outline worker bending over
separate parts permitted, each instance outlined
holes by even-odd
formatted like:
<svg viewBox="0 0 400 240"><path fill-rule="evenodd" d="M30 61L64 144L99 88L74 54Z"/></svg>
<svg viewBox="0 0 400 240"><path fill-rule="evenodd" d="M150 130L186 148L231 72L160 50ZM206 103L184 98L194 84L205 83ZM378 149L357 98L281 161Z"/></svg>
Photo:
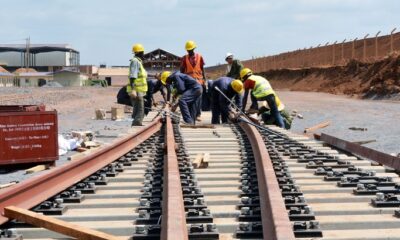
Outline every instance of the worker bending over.
<svg viewBox="0 0 400 240"><path fill-rule="evenodd" d="M253 73L249 68L245 68L240 71L240 76L244 84L245 93L244 94L243 106L242 108L245 112L249 90L251 90L251 97L252 103L250 109L254 110L258 110L258 101L266 101L270 110L270 114L275 120L275 125L279 126L279 127L283 128L285 127L283 119L280 113L280 111L284 109L284 104L280 100L271 86L268 80L261 76L255 75Z"/></svg>
<svg viewBox="0 0 400 240"><path fill-rule="evenodd" d="M201 111L203 107L207 109L207 106L203 106L203 98L207 98L206 97L207 88L205 80L206 79L205 74L204 67L205 63L203 58L201 54L193 52L197 46L194 41L187 41L185 45L185 50L186 48L187 54L182 57L180 69L180 73L186 74L197 80L202 87L203 94L201 98L198 98L196 108L197 108L196 117L198 121L201 121ZM206 104L206 99L205 102Z"/></svg>
<svg viewBox="0 0 400 240"><path fill-rule="evenodd" d="M230 102L225 98L227 97L231 99L235 98L236 105L240 108L242 107L242 103L243 83L239 80L234 79L229 77L222 77L212 82L211 93L212 98L211 100L212 120L212 124L218 124L223 123L228 123L228 117L230 109ZM217 87L220 91L216 90Z"/></svg>
<svg viewBox="0 0 400 240"><path fill-rule="evenodd" d="M130 60L129 75L129 83L127 87L127 92L131 99L133 108L132 119L133 117L132 126L142 126L142 122L144 117L144 96L148 90L147 83L147 73L143 66L144 52L144 47L140 44L135 44L132 48L132 52L134 53L134 57Z"/></svg>
<svg viewBox="0 0 400 240"><path fill-rule="evenodd" d="M230 77L235 79L239 79L240 77L240 72L243 68L243 66L239 59L234 59L234 55L231 53L227 53L226 56L225 60L228 64L227 65L227 75L225 76Z"/></svg>
<svg viewBox="0 0 400 240"><path fill-rule="evenodd" d="M150 79L147 80L147 84L148 88L147 92L145 96L144 113L147 117L147 114L151 111L153 104L155 107L156 103L154 99L154 94L158 93L159 91L162 96L164 101L166 104L169 100L170 95L170 91L168 91L169 88L167 88L162 84L160 76L156 76L156 78ZM167 90L167 94L166 93Z"/></svg>
<svg viewBox="0 0 400 240"><path fill-rule="evenodd" d="M195 124L196 116L197 111L196 104L202 93L202 87L197 80L190 76L177 71L173 73L166 71L161 74L161 82L168 87L170 85L172 85L174 97L179 98L178 102L183 119L186 123L191 124Z"/></svg>

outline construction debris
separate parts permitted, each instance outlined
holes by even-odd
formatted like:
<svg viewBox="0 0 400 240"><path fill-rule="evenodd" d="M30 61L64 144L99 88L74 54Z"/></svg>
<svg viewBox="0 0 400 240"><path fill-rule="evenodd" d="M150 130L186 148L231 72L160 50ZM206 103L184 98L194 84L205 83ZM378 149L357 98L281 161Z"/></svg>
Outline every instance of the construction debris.
<svg viewBox="0 0 400 240"><path fill-rule="evenodd" d="M303 115L299 114L296 114L296 117L300 119L303 119L304 118Z"/></svg>
<svg viewBox="0 0 400 240"><path fill-rule="evenodd" d="M29 174L37 172L46 170L50 168L50 165L44 164L40 165L38 165L34 167L30 168L25 171L25 174Z"/></svg>
<svg viewBox="0 0 400 240"><path fill-rule="evenodd" d="M87 141L82 143L82 147L89 148L89 149L92 148L98 147L101 145L97 142L91 141Z"/></svg>
<svg viewBox="0 0 400 240"><path fill-rule="evenodd" d="M96 115L95 119L98 120L105 120L106 118L106 111L103 109L95 109L95 117Z"/></svg>
<svg viewBox="0 0 400 240"><path fill-rule="evenodd" d="M111 118L112 120L116 120L123 119L125 117L124 113L124 109L120 107L112 107L111 110Z"/></svg>
<svg viewBox="0 0 400 240"><path fill-rule="evenodd" d="M133 107L131 106L125 105L124 108L124 112L127 113L132 113L133 111Z"/></svg>
<svg viewBox="0 0 400 240"><path fill-rule="evenodd" d="M358 131L367 131L368 129L367 128L357 127L350 127L349 130Z"/></svg>
<svg viewBox="0 0 400 240"><path fill-rule="evenodd" d="M12 181L12 182L5 184L0 185L0 189L3 189L14 185L18 183L18 181Z"/></svg>
<svg viewBox="0 0 400 240"><path fill-rule="evenodd" d="M79 140L81 140L85 142L86 141L92 141L94 136L92 131L73 131L71 132L72 136L72 137L77 138Z"/></svg>
<svg viewBox="0 0 400 240"><path fill-rule="evenodd" d="M323 122L308 128L305 128L304 133L307 133L312 132L319 129L324 128L330 125L331 123L331 121L327 121Z"/></svg>
<svg viewBox="0 0 400 240"><path fill-rule="evenodd" d="M82 240L116 240L120 238L95 230L83 227L79 225L63 221L59 219L47 216L27 210L13 206L8 207L4 208L4 215L11 219L15 219L21 222L27 223L37 227L41 227L58 233Z"/></svg>
<svg viewBox="0 0 400 240"><path fill-rule="evenodd" d="M378 142L374 139L370 140L366 140L360 141L354 141L352 142L360 145L369 144L367 143Z"/></svg>
<svg viewBox="0 0 400 240"><path fill-rule="evenodd" d="M210 155L209 153L205 153L203 154L197 154L195 159L192 164L194 168L207 168L209 164Z"/></svg>

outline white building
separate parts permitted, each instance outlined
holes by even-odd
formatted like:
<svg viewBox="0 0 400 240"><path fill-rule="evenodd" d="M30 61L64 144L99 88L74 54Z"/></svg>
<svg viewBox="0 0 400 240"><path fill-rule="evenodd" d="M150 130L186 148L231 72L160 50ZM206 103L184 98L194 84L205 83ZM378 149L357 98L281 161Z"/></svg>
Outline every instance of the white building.
<svg viewBox="0 0 400 240"><path fill-rule="evenodd" d="M25 67L28 61L28 66L39 71L54 71L62 69L64 67L79 67L80 61L80 57L79 52L67 44L31 44L28 50L30 54L27 54L27 49L25 44L0 44L0 62L3 67L11 71L21 67ZM29 55L29 59L25 57Z"/></svg>

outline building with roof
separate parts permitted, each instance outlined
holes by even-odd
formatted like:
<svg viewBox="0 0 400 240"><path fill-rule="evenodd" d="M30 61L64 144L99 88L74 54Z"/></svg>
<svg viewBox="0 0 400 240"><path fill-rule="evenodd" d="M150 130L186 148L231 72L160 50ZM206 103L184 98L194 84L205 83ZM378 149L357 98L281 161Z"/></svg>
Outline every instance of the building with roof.
<svg viewBox="0 0 400 240"><path fill-rule="evenodd" d="M158 48L158 49L152 51L145 54L143 64L145 68L149 74L153 74L161 72L166 70L170 71L174 71L179 69L181 59L180 57L162 49ZM113 67L102 67L98 68L97 75L98 79L106 80L109 86L122 86L128 83L129 66L115 66Z"/></svg>
<svg viewBox="0 0 400 240"><path fill-rule="evenodd" d="M88 85L88 76L72 69L65 69L58 71L54 72L53 77L53 81L58 83L65 87L77 87L84 86Z"/></svg>
<svg viewBox="0 0 400 240"><path fill-rule="evenodd" d="M15 74L15 76L19 81L19 85L17 86L24 87L40 87L47 84L48 82L53 80L53 72L34 72L30 71L32 72L20 72L17 74Z"/></svg>
<svg viewBox="0 0 400 240"><path fill-rule="evenodd" d="M60 70L65 67L79 67L80 63L80 57L79 52L67 44L30 44L28 48L26 44L0 44L0 62L2 66L10 72L22 67L28 66L37 70L38 71L50 72Z"/></svg>
<svg viewBox="0 0 400 240"><path fill-rule="evenodd" d="M8 87L17 86L18 82L14 74L11 73L6 70L0 66L0 87Z"/></svg>

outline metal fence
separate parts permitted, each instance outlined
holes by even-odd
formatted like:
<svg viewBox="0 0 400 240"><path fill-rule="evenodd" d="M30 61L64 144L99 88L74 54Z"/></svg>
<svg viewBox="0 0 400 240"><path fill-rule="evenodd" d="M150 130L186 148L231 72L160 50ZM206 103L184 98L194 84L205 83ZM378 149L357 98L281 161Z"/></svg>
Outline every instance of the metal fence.
<svg viewBox="0 0 400 240"><path fill-rule="evenodd" d="M306 48L271 56L255 58L243 61L244 66L251 68L255 72L262 72L275 69L292 69L316 67L327 67L347 64L352 59L363 62L371 62L376 61L400 51L400 33L395 33L396 29L395 27L388 35L380 36L381 30L371 38L369 34L360 39L356 38L347 42L345 38L342 42L335 41L332 45L328 42L324 44L320 44L315 47ZM224 72L226 68L226 64L207 68L207 72L211 74L220 73Z"/></svg>

